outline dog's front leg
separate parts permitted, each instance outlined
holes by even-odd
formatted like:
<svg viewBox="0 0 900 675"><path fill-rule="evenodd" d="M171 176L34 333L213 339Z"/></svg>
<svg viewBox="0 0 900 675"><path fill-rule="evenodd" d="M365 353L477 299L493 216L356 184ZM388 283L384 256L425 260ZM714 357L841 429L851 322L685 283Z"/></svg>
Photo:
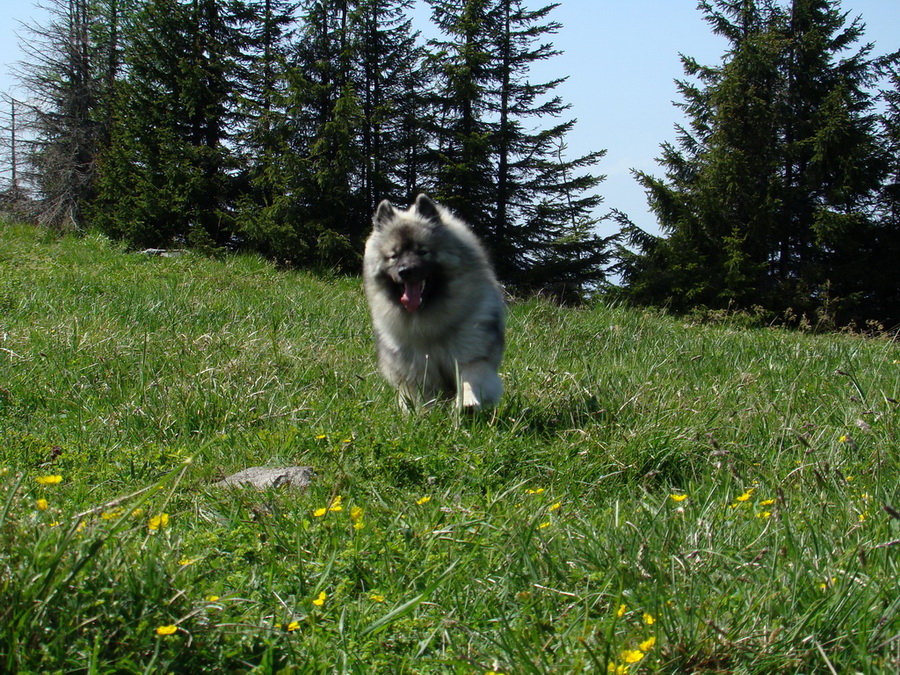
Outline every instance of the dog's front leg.
<svg viewBox="0 0 900 675"><path fill-rule="evenodd" d="M475 411L495 405L501 398L503 390L502 384L494 366L486 361L476 361L465 364L460 364L458 370L457 404L464 409Z"/></svg>

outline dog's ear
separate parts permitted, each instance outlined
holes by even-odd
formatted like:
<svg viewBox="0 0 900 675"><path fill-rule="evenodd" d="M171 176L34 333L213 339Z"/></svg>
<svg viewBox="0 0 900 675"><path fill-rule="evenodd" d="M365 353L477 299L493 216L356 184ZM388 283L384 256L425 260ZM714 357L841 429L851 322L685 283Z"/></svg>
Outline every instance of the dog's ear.
<svg viewBox="0 0 900 675"><path fill-rule="evenodd" d="M395 210L392 204L387 199L380 201L373 218L373 225L376 230L382 230L385 225L394 217Z"/></svg>
<svg viewBox="0 0 900 675"><path fill-rule="evenodd" d="M415 208L418 214L426 220L437 223L441 221L440 213L436 204L425 194L421 192L416 199Z"/></svg>

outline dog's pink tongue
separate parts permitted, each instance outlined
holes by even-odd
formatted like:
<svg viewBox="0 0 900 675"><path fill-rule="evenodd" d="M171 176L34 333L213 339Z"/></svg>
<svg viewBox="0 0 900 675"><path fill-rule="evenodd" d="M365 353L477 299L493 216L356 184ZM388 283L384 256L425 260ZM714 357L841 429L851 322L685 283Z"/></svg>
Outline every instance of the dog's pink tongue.
<svg viewBox="0 0 900 675"><path fill-rule="evenodd" d="M409 283L405 284L403 293L400 300L403 305L408 312L414 312L420 307L422 299L423 284L421 281L416 283Z"/></svg>

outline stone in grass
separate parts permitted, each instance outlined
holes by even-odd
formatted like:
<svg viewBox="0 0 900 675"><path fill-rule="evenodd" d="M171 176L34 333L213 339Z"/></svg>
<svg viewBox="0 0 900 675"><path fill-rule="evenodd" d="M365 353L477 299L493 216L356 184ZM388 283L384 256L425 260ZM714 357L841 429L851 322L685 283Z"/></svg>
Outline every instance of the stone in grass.
<svg viewBox="0 0 900 675"><path fill-rule="evenodd" d="M253 467L245 469L224 479L215 485L223 487L254 487L258 489L280 488L301 489L308 487L314 476L313 468L306 466L295 466L293 467L274 468L268 467Z"/></svg>

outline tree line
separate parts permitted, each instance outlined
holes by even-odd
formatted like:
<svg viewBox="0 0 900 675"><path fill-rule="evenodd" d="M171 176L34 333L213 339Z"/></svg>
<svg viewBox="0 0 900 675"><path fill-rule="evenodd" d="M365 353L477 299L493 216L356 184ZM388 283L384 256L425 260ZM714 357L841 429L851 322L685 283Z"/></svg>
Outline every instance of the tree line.
<svg viewBox="0 0 900 675"><path fill-rule="evenodd" d="M686 311L695 308L747 310L769 317L797 316L829 326L868 320L900 323L900 61L897 54L875 58L861 19L841 11L839 0L702 0L699 13L728 46L719 64L705 65L684 55L679 106L685 117L674 143L663 143L659 163L664 175L634 174L645 188L661 234L651 234L622 213L599 215L601 177L594 173L604 150L572 158L566 147L568 105L554 92L564 78L535 83L531 67L558 54L551 40L561 26L551 18L556 3L531 10L524 0L425 0L435 36L425 39L412 25L413 0L50 0L51 20L30 30L19 78L29 95L17 114L29 122L21 169L2 197L7 203L26 204L35 218L53 227L96 227L134 247L180 244L212 249L229 246L249 248L289 265L355 271L374 207L384 198L406 205L422 190L450 206L487 241L502 280L523 291L554 287L597 288L613 273L622 281L613 292L626 301ZM604 239L595 230L600 217L618 220L620 233Z"/></svg>
<svg viewBox="0 0 900 675"><path fill-rule="evenodd" d="M698 5L711 29L728 42L722 63L711 67L682 56L686 79L678 82L687 123L679 127L677 143L663 145L659 162L665 173L662 178L639 172L634 176L644 186L663 236L652 236L619 213L628 245L619 249L625 296L637 303L663 304L677 310L738 308L833 327L873 320L893 327L900 323L900 83L897 54L873 58L874 45L860 42L865 34L862 19L841 11L837 0L705 0Z"/></svg>
<svg viewBox="0 0 900 675"><path fill-rule="evenodd" d="M95 226L135 247L160 246L175 240L199 247L245 246L288 264L355 271L375 207L382 198L407 205L423 190L454 209L489 243L502 279L527 289L565 280L579 285L602 280L608 256L606 243L595 234L596 187L603 179L590 173L603 152L572 159L565 152L565 137L574 122L561 121L568 107L553 92L562 79L537 84L528 77L531 66L557 54L548 39L560 26L548 17L556 5L531 10L520 0L427 0L437 37L426 40L411 27L412 0L53 0L50 25L33 28L22 80L36 99L30 156L41 219L54 225Z"/></svg>

